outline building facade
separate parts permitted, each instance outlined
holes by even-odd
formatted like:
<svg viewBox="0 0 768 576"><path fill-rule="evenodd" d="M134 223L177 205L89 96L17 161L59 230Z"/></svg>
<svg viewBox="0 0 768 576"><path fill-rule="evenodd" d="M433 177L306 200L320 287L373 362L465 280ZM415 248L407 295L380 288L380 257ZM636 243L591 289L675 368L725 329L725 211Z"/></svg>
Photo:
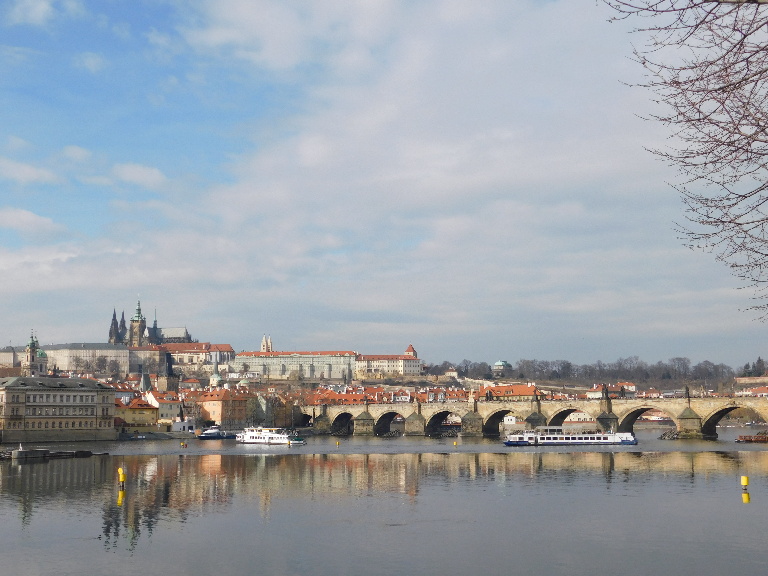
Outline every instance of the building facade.
<svg viewBox="0 0 768 576"><path fill-rule="evenodd" d="M101 371L112 373L125 374L129 372L130 356L128 348L120 345L100 343L71 343L67 344L45 345L40 347L47 355L49 371L55 369L61 371L81 373Z"/></svg>
<svg viewBox="0 0 768 576"><path fill-rule="evenodd" d="M422 373L422 365L413 346L409 345L403 355L361 355L356 356L355 371L356 377L360 379L368 378L385 377L418 376Z"/></svg>
<svg viewBox="0 0 768 576"><path fill-rule="evenodd" d="M0 440L4 443L62 441L114 440L116 436L114 425L114 389L94 380L76 378L22 377L0 378Z"/></svg>
<svg viewBox="0 0 768 576"><path fill-rule="evenodd" d="M231 371L241 373L257 373L263 381L271 379L278 380L323 379L335 379L351 381L355 370L357 353L353 351L301 351L293 352L257 351L237 353L234 362L230 364Z"/></svg>

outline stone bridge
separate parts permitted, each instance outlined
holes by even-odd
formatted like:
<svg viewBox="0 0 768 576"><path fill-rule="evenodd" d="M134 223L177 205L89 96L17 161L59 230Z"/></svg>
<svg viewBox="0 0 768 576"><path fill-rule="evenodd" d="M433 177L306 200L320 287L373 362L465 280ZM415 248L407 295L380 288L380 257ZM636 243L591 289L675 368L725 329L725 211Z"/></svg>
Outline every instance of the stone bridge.
<svg viewBox="0 0 768 576"><path fill-rule="evenodd" d="M717 439L716 426L723 417L737 408L750 408L768 423L768 397L643 399L605 398L600 399L582 400L551 400L541 399L521 401L508 401L502 400L443 403L405 403L346 405L309 405L301 407L305 426L311 422L317 433L351 433L357 435L383 435L390 431L390 425L398 415L404 419L406 435L426 435L437 433L446 417L451 414L461 418L461 436L499 436L502 419L507 415L514 415L522 428L547 425L558 426L572 413L581 412L591 416L601 429L633 433L633 425L641 415L650 410L658 410L670 418L676 426L680 438Z"/></svg>

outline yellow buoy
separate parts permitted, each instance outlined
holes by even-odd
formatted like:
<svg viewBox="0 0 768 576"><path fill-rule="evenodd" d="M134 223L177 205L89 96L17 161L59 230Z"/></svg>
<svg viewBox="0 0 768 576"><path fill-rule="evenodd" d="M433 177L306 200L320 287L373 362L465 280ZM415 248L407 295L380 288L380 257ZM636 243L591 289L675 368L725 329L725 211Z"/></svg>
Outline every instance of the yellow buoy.
<svg viewBox="0 0 768 576"><path fill-rule="evenodd" d="M457 442L455 440L453 443L454 446L457 446Z"/></svg>
<svg viewBox="0 0 768 576"><path fill-rule="evenodd" d="M750 503L750 495L748 492L744 491L742 494L742 501L745 505L746 504Z"/></svg>
<svg viewBox="0 0 768 576"><path fill-rule="evenodd" d="M749 477L747 476L741 476L741 485L746 491L748 484L749 486Z"/></svg>

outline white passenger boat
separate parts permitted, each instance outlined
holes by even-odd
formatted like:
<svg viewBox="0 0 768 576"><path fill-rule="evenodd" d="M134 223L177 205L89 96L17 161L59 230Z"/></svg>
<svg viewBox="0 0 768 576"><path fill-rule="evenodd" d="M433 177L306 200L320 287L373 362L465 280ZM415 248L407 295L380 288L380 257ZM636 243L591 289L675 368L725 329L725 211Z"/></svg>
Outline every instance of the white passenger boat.
<svg viewBox="0 0 768 576"><path fill-rule="evenodd" d="M633 433L597 431L584 431L568 430L561 427L538 427L532 430L520 430L511 432L503 442L507 446L538 446L583 445L637 445L637 440Z"/></svg>
<svg viewBox="0 0 768 576"><path fill-rule="evenodd" d="M236 435L236 440L240 443L274 445L302 445L307 444L305 440L297 435L295 432L280 428L253 427L245 429Z"/></svg>

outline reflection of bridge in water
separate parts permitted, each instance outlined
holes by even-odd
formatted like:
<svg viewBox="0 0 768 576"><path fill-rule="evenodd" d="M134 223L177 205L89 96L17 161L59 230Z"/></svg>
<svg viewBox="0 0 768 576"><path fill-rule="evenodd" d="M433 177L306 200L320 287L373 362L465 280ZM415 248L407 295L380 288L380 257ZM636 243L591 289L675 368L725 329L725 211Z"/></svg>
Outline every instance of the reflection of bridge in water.
<svg viewBox="0 0 768 576"><path fill-rule="evenodd" d="M489 478L499 480L547 478L553 474L589 475L603 477L607 484L621 480L643 482L646 477L673 475L691 482L696 479L745 474L759 479L768 476L768 451L700 452L462 452L457 450L439 453L349 454L336 453L235 455L196 455L128 456L59 460L35 464L0 463L0 481L7 509L16 506L20 527L47 520L44 513L52 498L62 499L74 512L91 509L98 510L103 519L103 539L106 546L125 538L132 549L140 537L149 537L156 526L164 522L203 521L210 514L230 510L239 499L258 501L261 516L268 517L273 502L282 499L296 502L328 497L355 502L363 495L374 492L400 493L415 497L433 477L451 481ZM127 475L125 502L117 504L116 469L124 466Z"/></svg>
<svg viewBox="0 0 768 576"><path fill-rule="evenodd" d="M531 427L544 425L559 426L573 412L581 412L591 417L601 429L633 433L634 424L641 415L650 410L656 410L668 416L676 426L680 438L717 439L716 427L719 421L729 413L739 408L751 409L768 422L768 398L745 397L731 398L714 398L634 399L605 397L591 400L554 400L538 399L530 401L473 401L469 403L405 403L346 405L310 405L301 407L306 425L311 421L316 433L351 433L357 435L381 435L389 432L393 420L398 416L404 417L404 434L417 436L437 433L446 417L451 414L461 417L461 435L466 436L498 436L502 419L508 415L514 416L521 426Z"/></svg>

